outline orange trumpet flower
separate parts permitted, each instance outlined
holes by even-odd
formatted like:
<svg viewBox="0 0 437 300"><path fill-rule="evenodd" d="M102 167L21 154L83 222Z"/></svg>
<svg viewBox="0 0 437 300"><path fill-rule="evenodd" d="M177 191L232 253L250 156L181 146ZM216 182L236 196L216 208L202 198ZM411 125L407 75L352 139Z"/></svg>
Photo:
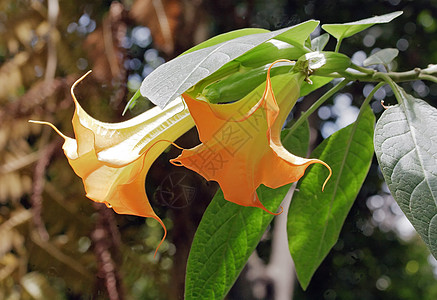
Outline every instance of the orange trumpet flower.
<svg viewBox="0 0 437 300"><path fill-rule="evenodd" d="M300 87L305 75L301 73L291 73L280 75L270 78L270 70L274 63L268 69L266 82L239 101L228 104L210 104L206 102L193 99L187 94L182 95L195 122L202 144L190 149L184 149L180 156L172 160L173 164L182 165L200 174L208 180L214 180L218 182L223 191L226 200L245 206L259 207L269 212L260 201L255 190L262 184L271 188L277 188L300 179L308 166L314 163L320 163L326 166L330 171L327 181L332 173L330 167L321 160L300 158L290 153L283 147L280 138L280 132L287 116L299 97ZM277 96L273 93L274 89Z"/></svg>
<svg viewBox="0 0 437 300"><path fill-rule="evenodd" d="M71 92L75 105L75 111L72 122L76 139L65 136L52 124L47 122L33 121L29 122L49 125L64 139L63 150L71 166L77 175L82 178L85 188L87 197L96 202L104 203L118 213L154 218L161 224L164 230L164 236L160 244L165 239L166 229L162 221L154 212L147 197L145 189L145 178L154 160L168 147L168 143L173 141L194 126L194 122L183 102L179 99L172 102L163 110L159 107L155 107L132 119L118 123L105 123L94 119L83 110L76 98L73 91L76 86L89 72L73 84Z"/></svg>

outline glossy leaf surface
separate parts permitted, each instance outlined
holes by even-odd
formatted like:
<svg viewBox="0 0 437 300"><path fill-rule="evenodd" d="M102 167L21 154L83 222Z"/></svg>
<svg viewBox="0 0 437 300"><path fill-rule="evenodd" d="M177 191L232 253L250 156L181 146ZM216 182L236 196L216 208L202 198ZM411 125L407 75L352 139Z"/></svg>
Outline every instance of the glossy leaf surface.
<svg viewBox="0 0 437 300"><path fill-rule="evenodd" d="M357 21L340 24L325 24L321 27L327 32L333 36L338 40L344 39L364 30L376 24L388 23L403 13L402 11L399 11L387 14L373 17Z"/></svg>
<svg viewBox="0 0 437 300"><path fill-rule="evenodd" d="M215 36L197 45L182 53L180 56L205 48L213 46L239 37L260 33L265 33L270 31L264 29L258 28L245 28L236 30ZM142 97L140 89L138 89L132 98L128 102L124 109L123 116L127 110L133 108L138 100Z"/></svg>
<svg viewBox="0 0 437 300"><path fill-rule="evenodd" d="M311 81L311 83L304 82L301 87L300 93L300 97L306 96L307 95L321 87L327 84L333 80L332 78L328 77L318 76L314 75L309 77Z"/></svg>
<svg viewBox="0 0 437 300"><path fill-rule="evenodd" d="M344 221L360 189L369 169L373 154L373 143L372 139L374 122L375 118L370 108L366 107L355 123L336 132L317 147L310 156L325 160L331 166L333 174L324 191L320 190L320 185L326 177L327 171L317 166L313 166L299 183L293 197L289 211L287 228L290 251L294 261L299 282L305 290L311 278L327 254L337 241L341 229Z"/></svg>
<svg viewBox="0 0 437 300"><path fill-rule="evenodd" d="M198 50L216 45L236 38L244 36L256 34L261 33L267 33L270 31L265 29L259 28L244 28L242 29L236 30L224 33L213 37L197 45L182 53L181 55L184 55Z"/></svg>
<svg viewBox="0 0 437 300"><path fill-rule="evenodd" d="M219 191L208 207L197 230L191 249L187 267L185 299L223 299L237 278L265 231L273 216L258 208L240 206L225 200L221 191ZM282 131L282 142L285 147L297 155L305 156L308 148L309 136L309 127L307 122L292 133L287 130ZM286 185L278 189L272 189L262 186L257 190L260 199L269 210L275 211L283 200L290 186Z"/></svg>
<svg viewBox="0 0 437 300"><path fill-rule="evenodd" d="M145 79L142 84L140 90L142 95L158 106L163 107L169 102L198 82L217 71L224 65L242 55L257 46L273 38L279 37L299 43L303 37L306 38L315 28L319 23L313 20L290 27L271 32L261 33L244 36L239 37L213 46L201 49L176 58L160 66Z"/></svg>

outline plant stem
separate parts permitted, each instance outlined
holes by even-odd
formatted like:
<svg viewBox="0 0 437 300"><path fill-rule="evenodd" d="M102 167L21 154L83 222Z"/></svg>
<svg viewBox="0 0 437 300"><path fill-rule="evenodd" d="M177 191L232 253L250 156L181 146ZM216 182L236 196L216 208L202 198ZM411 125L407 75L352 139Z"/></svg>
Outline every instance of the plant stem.
<svg viewBox="0 0 437 300"><path fill-rule="evenodd" d="M315 102L307 111L303 112L297 121L291 126L290 131L291 132L295 130L297 128L316 110L327 100L337 92L347 85L350 81L349 79L345 79L343 80L328 91Z"/></svg>
<svg viewBox="0 0 437 300"><path fill-rule="evenodd" d="M338 54L342 40L342 38L338 39L337 38L337 43L335 48L335 52L337 52Z"/></svg>
<svg viewBox="0 0 437 300"><path fill-rule="evenodd" d="M376 85L365 99L361 106L359 114L357 120L362 113L363 113L364 109L365 106L368 105L373 97L373 96L380 88L386 84L385 82L381 82Z"/></svg>
<svg viewBox="0 0 437 300"><path fill-rule="evenodd" d="M316 110L328 99L334 94L340 90L350 82L356 80L367 82L379 82L366 99L364 103L368 103L378 89L386 83L389 84L393 91L398 102L401 103L402 99L398 86L395 82L401 82L422 79L437 82L437 77L433 75L437 73L437 65L430 65L424 70L417 68L413 70L405 72L391 72L385 73L379 72L354 65L350 67L362 73L356 73L348 71L330 74L331 77L338 77L338 73L345 78L345 79L328 91L313 104L307 111L303 112L297 121L291 126L290 131L294 131L299 126Z"/></svg>
<svg viewBox="0 0 437 300"><path fill-rule="evenodd" d="M389 84L399 104L402 104L403 99L400 93L399 86L395 83L391 77L384 73L379 73L378 76L380 78L386 83Z"/></svg>
<svg viewBox="0 0 437 300"><path fill-rule="evenodd" d="M434 75L420 74L419 77L419 79L421 79L434 82L437 83L437 77L433 76Z"/></svg>
<svg viewBox="0 0 437 300"><path fill-rule="evenodd" d="M437 65L431 65L424 69L416 68L412 70L404 72L392 72L384 73L378 72L364 68L352 64L351 68L359 71L360 73L355 72L347 71L338 72L340 75L350 80L357 80L365 82L377 82L386 81L381 76L381 74L385 74L392 80L396 82L400 82L418 80L420 79L435 82L437 82ZM338 77L335 73L331 77Z"/></svg>
<svg viewBox="0 0 437 300"><path fill-rule="evenodd" d="M352 63L350 67L351 68L366 74L373 75L376 71L372 69L368 69L357 65Z"/></svg>

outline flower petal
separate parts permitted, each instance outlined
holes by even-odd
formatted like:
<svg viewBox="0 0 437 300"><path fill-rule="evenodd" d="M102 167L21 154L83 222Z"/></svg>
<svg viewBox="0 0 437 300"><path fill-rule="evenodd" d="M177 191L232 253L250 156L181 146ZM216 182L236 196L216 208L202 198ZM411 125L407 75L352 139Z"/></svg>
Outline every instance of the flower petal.
<svg viewBox="0 0 437 300"><path fill-rule="evenodd" d="M177 138L194 126L194 122L181 99L172 102L165 110L155 107L136 117L124 122L116 123L107 123L96 120L87 114L82 108L76 98L73 91L75 87L89 72L73 84L71 92L75 105L75 112L72 122L76 140L64 135L51 123L33 121L31 122L49 125L65 139L63 150L70 164L77 175L82 178L86 192L86 196L96 202L104 203L120 214L127 214L155 218L165 230L164 239L167 232L163 223L153 210L146 195L145 186L145 178L154 160Z"/></svg>
<svg viewBox="0 0 437 300"><path fill-rule="evenodd" d="M209 180L216 180L222 189L226 200L245 206L253 206L262 208L267 211L258 198L255 190L262 184L274 188L299 180L303 175L307 166L313 163L321 163L329 167L322 161L315 159L307 159L294 156L283 147L280 138L280 132L287 116L298 98L303 75L299 73L292 73L275 76L272 83L269 70L265 84L261 85L240 101L229 104L211 104L193 99L188 95L182 94L196 124L202 144L194 148L183 150L180 156L171 161L176 164L184 166L197 172ZM276 101L272 85L277 89L279 102Z"/></svg>

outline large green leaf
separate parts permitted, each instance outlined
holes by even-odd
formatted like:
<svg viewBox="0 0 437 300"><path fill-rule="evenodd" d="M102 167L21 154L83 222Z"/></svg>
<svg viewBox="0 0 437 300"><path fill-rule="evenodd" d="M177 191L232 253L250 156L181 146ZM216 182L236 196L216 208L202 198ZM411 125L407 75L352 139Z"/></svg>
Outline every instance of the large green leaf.
<svg viewBox="0 0 437 300"><path fill-rule="evenodd" d="M272 220L273 216L258 208L240 206L224 200L221 189L213 199L204 214L193 241L187 265L185 299L223 299L230 289L262 236L268 225ZM268 209L276 210L289 188L289 184L276 190L272 190L263 186L257 190L260 199Z"/></svg>
<svg viewBox="0 0 437 300"><path fill-rule="evenodd" d="M370 27L376 24L387 23L391 21L395 18L399 16L404 12L400 11L397 11L387 14L373 17L353 22L346 23L340 24L326 24L322 25L322 28L333 36L338 40L341 40L345 38L349 37Z"/></svg>
<svg viewBox="0 0 437 300"><path fill-rule="evenodd" d="M265 29L259 28L244 28L242 29L236 30L221 34L213 37L197 45L182 53L181 55L184 55L195 51L222 43L239 37L256 34L259 33L268 33L269 31Z"/></svg>
<svg viewBox="0 0 437 300"><path fill-rule="evenodd" d="M325 167L319 164L313 166L299 183L290 206L287 225L290 251L294 261L299 282L304 289L306 289L315 271L337 240L344 221L360 189L369 169L373 154L373 129L375 118L370 108L366 106L359 115L356 122L336 132L315 149L310 157L317 157L329 164L332 169L333 174L324 191L320 190L328 172Z"/></svg>
<svg viewBox="0 0 437 300"><path fill-rule="evenodd" d="M269 32L268 30L259 28L246 28L232 31L222 34L218 35L207 40L197 45L182 53L180 56L205 48L230 40L234 39L238 37L249 35L260 33L264 33ZM132 109L136 104L136 103L142 96L139 88L128 102L124 109L122 115L124 115L128 109Z"/></svg>
<svg viewBox="0 0 437 300"><path fill-rule="evenodd" d="M291 60L297 59L309 51L301 47L297 47L276 39L273 39L261 44L234 60L228 63L211 75L200 81L186 92L194 98L202 99L205 98L211 103L223 103L232 102L241 99L257 86L265 81L267 70L274 61L285 58ZM288 67L280 67L281 64L275 64L271 70L271 77L287 72L291 69L291 64L286 64Z"/></svg>
<svg viewBox="0 0 437 300"><path fill-rule="evenodd" d="M144 79L140 88L141 94L157 105L163 108L166 104L201 80L212 74L226 64L242 55L257 46L273 38L283 38L288 41L291 40L297 42L301 40L304 35L308 36L315 28L319 23L316 21L312 20L294 26L271 32L261 33L243 36L209 47L198 50L178 57L160 66Z"/></svg>
<svg viewBox="0 0 437 300"><path fill-rule="evenodd" d="M187 265L185 299L223 299L233 284L264 233L273 216L258 208L240 206L224 200L223 193L219 190L204 214L193 241ZM304 156L308 148L309 134L308 122L292 133L285 129L282 134L282 141L285 147L295 149L294 154ZM262 186L256 190L259 197L268 210L275 211L283 200L290 186L290 184L277 189L272 189Z"/></svg>
<svg viewBox="0 0 437 300"><path fill-rule="evenodd" d="M302 125L298 127L293 131L288 128L282 130L281 135L281 139L282 143L286 149L295 155L302 157L306 157L307 155L309 143L310 133L309 124L306 120Z"/></svg>
<svg viewBox="0 0 437 300"><path fill-rule="evenodd" d="M270 63L274 62L276 60L283 59L295 60L311 50L302 47L301 42L295 42L295 45L293 45L283 41L275 39L272 39L268 41L259 45L252 50L244 54L235 60L241 66L245 68L254 68ZM298 36L293 37L297 40L299 40ZM304 31L304 33L308 33L308 31Z"/></svg>
<svg viewBox="0 0 437 300"><path fill-rule="evenodd" d="M400 104L388 107L378 121L375 130L375 151L384 177L393 196L405 214L422 238L434 256L437 257L437 136L436 132L437 126L437 109L423 101L408 94L400 87L396 86Z"/></svg>
<svg viewBox="0 0 437 300"><path fill-rule="evenodd" d="M329 74L336 71L344 71L351 65L350 58L343 54L332 52L310 52L298 57L292 55L305 53L303 52L296 52L296 48L291 48L294 53L281 53L285 56L281 56L278 52L273 51L273 49L282 49L271 44L272 48L266 52L272 55L263 54L262 58L255 60L269 63L257 68L243 68L243 70L235 73L221 80L215 81L203 88L202 81L197 84L198 90L192 89L188 92L194 97L201 97L205 98L211 103L224 103L236 101L244 97L257 86L266 80L267 71L274 60L282 57L290 59L295 58L299 58L293 69L300 70L305 73L310 72L315 75ZM305 83L302 91L308 92L317 88L331 81L333 78L319 77L314 77L317 83L309 87ZM270 73L272 77L289 72L291 68L290 64L286 62L285 66L280 64L273 66ZM264 47L270 44L269 42L259 45ZM246 55L244 55L234 61L238 61ZM248 53L258 52L254 50Z"/></svg>

